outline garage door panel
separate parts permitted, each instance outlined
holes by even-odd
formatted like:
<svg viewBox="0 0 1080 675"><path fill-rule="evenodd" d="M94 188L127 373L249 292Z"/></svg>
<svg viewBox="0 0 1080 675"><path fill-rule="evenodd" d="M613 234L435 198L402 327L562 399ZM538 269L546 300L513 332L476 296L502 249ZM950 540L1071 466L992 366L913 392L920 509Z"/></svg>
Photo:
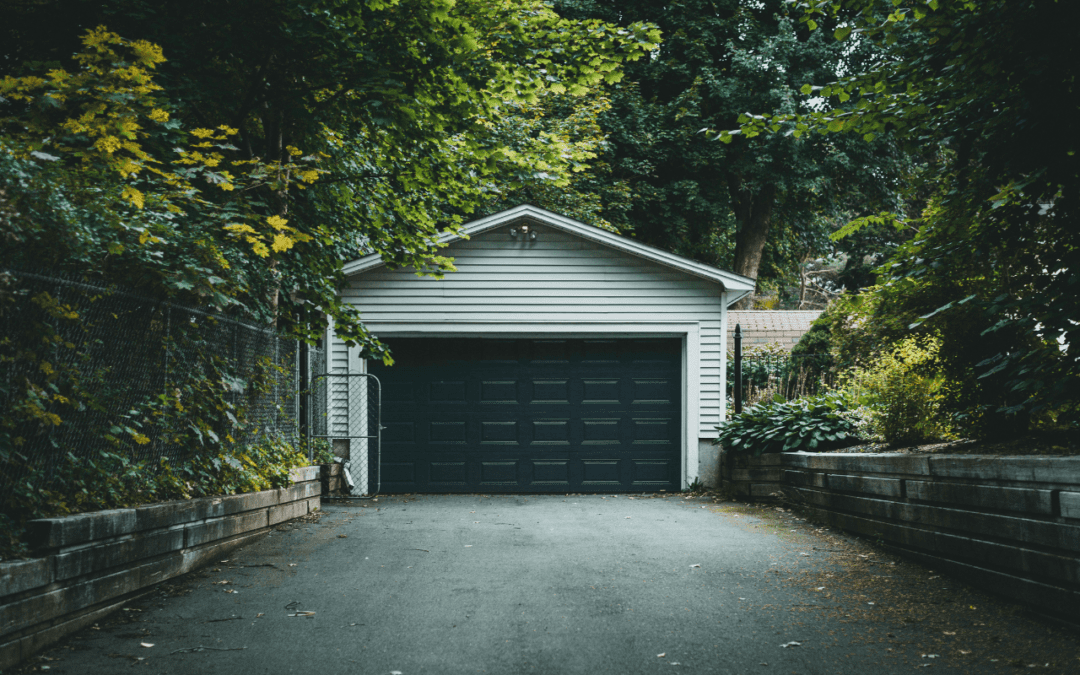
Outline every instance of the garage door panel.
<svg viewBox="0 0 1080 675"><path fill-rule="evenodd" d="M569 488L570 482L569 460L563 459L555 460L532 460L532 485L556 488Z"/></svg>
<svg viewBox="0 0 1080 675"><path fill-rule="evenodd" d="M439 461L428 463L429 475L429 484L438 487L463 487L474 481L469 481L468 461Z"/></svg>
<svg viewBox="0 0 1080 675"><path fill-rule="evenodd" d="M384 492L536 491L678 489L681 452L681 340L578 339L530 340L432 339L389 339L397 365L388 368L375 361L370 369L384 384L384 445L382 479Z"/></svg>

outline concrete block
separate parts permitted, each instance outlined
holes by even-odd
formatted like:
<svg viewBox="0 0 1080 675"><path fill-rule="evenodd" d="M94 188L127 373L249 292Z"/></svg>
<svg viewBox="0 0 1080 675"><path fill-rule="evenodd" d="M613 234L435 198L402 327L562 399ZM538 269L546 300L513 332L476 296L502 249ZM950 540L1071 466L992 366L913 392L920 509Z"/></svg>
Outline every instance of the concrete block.
<svg viewBox="0 0 1080 675"><path fill-rule="evenodd" d="M929 475L929 464L927 455L903 455L892 453L853 453L849 454L837 453L822 454L802 452L796 453L782 453L783 465L789 467L814 469L834 473L848 474L853 473Z"/></svg>
<svg viewBox="0 0 1080 675"><path fill-rule="evenodd" d="M199 523L185 525L185 547L190 548L204 544L218 539L222 539L260 528L268 527L268 516L266 508L262 510L247 512L209 520Z"/></svg>
<svg viewBox="0 0 1080 675"><path fill-rule="evenodd" d="M143 594L132 596L126 596L121 600L100 605L85 611L78 612L60 622L47 624L39 630L22 635L7 642L0 641L0 671L13 667L21 661L33 656L45 648L66 636L98 621L102 618L130 603Z"/></svg>
<svg viewBox="0 0 1080 675"><path fill-rule="evenodd" d="M208 498L207 518L220 517L260 509L265 509L280 502L280 490L275 489L257 492Z"/></svg>
<svg viewBox="0 0 1080 675"><path fill-rule="evenodd" d="M49 584L51 580L52 561L48 558L37 558L29 560L19 560L0 562L0 598Z"/></svg>
<svg viewBox="0 0 1080 675"><path fill-rule="evenodd" d="M720 479L719 454L719 446L713 444L710 439L699 439L698 450L698 467L696 477L698 481L707 487L713 488L717 486Z"/></svg>
<svg viewBox="0 0 1080 675"><path fill-rule="evenodd" d="M0 606L0 635L6 635L109 600L137 590L145 586L179 574L181 558L177 555L168 558L123 569L113 574L79 582L45 593L33 595L22 600Z"/></svg>
<svg viewBox="0 0 1080 675"><path fill-rule="evenodd" d="M1074 622L1080 618L1080 592L999 571L988 569L982 565L960 562L924 552L901 549L892 549L897 553L940 571L961 579L966 583L982 588L991 592L1034 607L1039 611L1063 617Z"/></svg>
<svg viewBox="0 0 1080 675"><path fill-rule="evenodd" d="M284 488L278 490L278 504L284 504L290 502L309 498L321 494L321 484L317 481L300 483Z"/></svg>
<svg viewBox="0 0 1080 675"><path fill-rule="evenodd" d="M34 520L28 523L27 534L31 547L36 549L45 548L56 548L78 544L88 541L118 536L135 532L137 525L135 509L114 509L54 518Z"/></svg>
<svg viewBox="0 0 1080 675"><path fill-rule="evenodd" d="M268 517L268 524L272 526L279 523L306 515L307 513L307 501L295 501L275 506L269 508Z"/></svg>
<svg viewBox="0 0 1080 675"><path fill-rule="evenodd" d="M793 470L788 469L783 471L782 476L782 484L796 487L811 486L821 488L826 487L826 474L816 472Z"/></svg>
<svg viewBox="0 0 1080 675"><path fill-rule="evenodd" d="M845 492L852 492L872 494L897 498L902 496L902 483L900 479L832 474L828 474L826 482L829 489Z"/></svg>
<svg viewBox="0 0 1080 675"><path fill-rule="evenodd" d="M160 555L183 548L185 542L184 525L177 525L170 528L126 536L107 543L97 543L73 549L64 549L53 556L55 569L54 580L59 581L116 567L132 564L144 559Z"/></svg>
<svg viewBox="0 0 1080 675"><path fill-rule="evenodd" d="M1052 515L1052 491L1029 488L1015 488L940 482L909 480L906 486L908 498L921 501L958 504L998 511L1013 511L1032 514Z"/></svg>
<svg viewBox="0 0 1080 675"><path fill-rule="evenodd" d="M1001 514L983 513L932 505L878 499L847 494L806 491L807 497L816 506L850 513L888 522L907 523L936 528L940 531L952 531L970 536L977 535L992 537L999 540L1033 544L1050 549L1057 549L1073 552L1080 552L1080 526Z"/></svg>
<svg viewBox="0 0 1080 675"><path fill-rule="evenodd" d="M750 483L731 481L724 481L724 489L733 497L743 499L750 497Z"/></svg>
<svg viewBox="0 0 1080 675"><path fill-rule="evenodd" d="M938 456L930 458L931 474L935 476L997 482L1030 482L1080 486L1080 456L1070 457L1012 457L990 456Z"/></svg>
<svg viewBox="0 0 1080 675"><path fill-rule="evenodd" d="M971 562L990 569L1014 572L1046 582L1075 585L1080 583L1080 559L1072 555L1063 555L1010 544L1003 544L959 535L939 533L936 537L935 551L939 554L951 559Z"/></svg>
<svg viewBox="0 0 1080 675"><path fill-rule="evenodd" d="M218 562L231 551L237 548L254 542L263 537L269 532L266 528L240 534L227 539L213 541L191 549L183 550L181 557L181 566L180 573L185 574L193 571L207 564Z"/></svg>
<svg viewBox="0 0 1080 675"><path fill-rule="evenodd" d="M753 469L737 469L732 471L731 480L736 481L760 481L779 482L781 479L781 470L778 468L757 468Z"/></svg>
<svg viewBox="0 0 1080 675"><path fill-rule="evenodd" d="M1061 516L1066 518L1075 519L1080 519L1080 492L1063 492L1059 493Z"/></svg>
<svg viewBox="0 0 1080 675"><path fill-rule="evenodd" d="M765 498L774 497L781 488L781 485L777 482L771 483L751 483L749 493L750 497Z"/></svg>
<svg viewBox="0 0 1080 675"><path fill-rule="evenodd" d="M337 463L320 465L320 478L325 479L334 476L340 475L342 470L342 464Z"/></svg>
<svg viewBox="0 0 1080 675"><path fill-rule="evenodd" d="M208 499L203 499L182 500L139 506L135 508L137 525L137 530L141 531L171 526L206 519L207 515Z"/></svg>
<svg viewBox="0 0 1080 675"><path fill-rule="evenodd" d="M300 467L294 468L290 470L290 479L295 483L318 480L320 471L319 465L314 465L312 466Z"/></svg>

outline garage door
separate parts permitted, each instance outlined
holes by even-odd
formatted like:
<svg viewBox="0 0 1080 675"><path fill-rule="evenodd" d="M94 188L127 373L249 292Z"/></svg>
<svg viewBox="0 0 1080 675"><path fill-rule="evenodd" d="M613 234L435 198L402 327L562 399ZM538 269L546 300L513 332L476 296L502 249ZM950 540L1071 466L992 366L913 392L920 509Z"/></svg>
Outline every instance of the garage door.
<svg viewBox="0 0 1080 675"><path fill-rule="evenodd" d="M392 368L373 363L370 370L383 384L383 442L381 480L383 493L420 492L610 492L673 491L679 488L681 445L681 339L613 340L558 339L554 340L416 339L387 339L396 362Z"/></svg>

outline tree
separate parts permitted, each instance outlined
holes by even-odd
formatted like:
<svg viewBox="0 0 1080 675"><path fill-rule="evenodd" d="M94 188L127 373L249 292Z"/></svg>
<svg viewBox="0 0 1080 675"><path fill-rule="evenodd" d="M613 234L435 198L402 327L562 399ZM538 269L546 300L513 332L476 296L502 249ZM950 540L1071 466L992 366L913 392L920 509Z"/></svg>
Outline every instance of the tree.
<svg viewBox="0 0 1080 675"><path fill-rule="evenodd" d="M453 268L449 260L438 255L438 236L459 226L467 213L526 176L545 173L563 182L583 154L556 135L542 133L508 140L499 120L510 107L536 105L546 93L580 96L599 84L619 80L621 63L654 49L657 33L642 23L624 27L562 19L541 2L382 0L246 0L232 3L51 0L13 4L5 20L2 65L7 74L40 77L53 66L70 67L74 38L99 25L160 49L154 92L143 92L168 121L139 118L128 139L150 158L136 170L112 175L99 210L117 227L147 231L124 246L126 264L105 268L90 263L122 255L105 248L81 259L90 273L123 270L170 293L185 293L214 305L276 322L282 330L311 341L321 333L323 314L332 317L339 335L362 344L372 356L387 356L351 308L337 298L343 260L377 252L394 265L408 265L435 275ZM176 213L115 197L167 188L150 169L155 161L172 165L172 147L196 135L193 149L192 199ZM21 155L39 145L84 189L91 183L57 137L17 138L12 150ZM56 82L28 98L3 102L7 137L19 137L20 119L53 105ZM244 189L220 190L233 182L215 166L273 167L273 171L252 172ZM262 247L282 233L277 226L293 229L292 255L262 256ZM206 241L205 250L218 252L193 269L180 241ZM15 181L8 197L29 206L29 198ZM64 221L64 227L99 227L80 218ZM92 191L82 190L72 199L90 203ZM228 230L230 214L243 219ZM97 143L81 131L82 145Z"/></svg>
<svg viewBox="0 0 1080 675"><path fill-rule="evenodd" d="M909 147L939 146L941 151L924 176L934 195L919 222L919 234L900 248L883 270L884 296L879 312L908 312L913 330L940 330L960 357L951 373L971 391L969 411L999 433L1023 431L1030 413L1047 414L1075 424L1080 417L1080 359L1074 348L1080 336L1080 264L1080 166L1075 135L1062 134L1062 120L1074 119L1080 107L1077 73L1080 56L1074 34L1078 10L1074 3L967 2L848 0L832 3L810 0L799 4L807 27L831 33L839 43L872 43L885 53L880 61L842 77L806 83L802 90L807 96L848 104L844 109L824 107L809 113L770 112L742 121L741 134L775 133L773 128L798 133L848 133L870 138L883 132L895 133ZM834 23L841 14L848 18L826 28L816 23L824 17ZM840 233L856 232L866 221L856 221Z"/></svg>
<svg viewBox="0 0 1080 675"><path fill-rule="evenodd" d="M609 135L606 158L612 167L612 178L629 186L631 210L610 215L610 221L644 241L755 278L776 277L790 272L806 254L828 248L829 216L845 206L865 215L868 205L888 204L898 157L886 139L868 142L773 135L739 139L728 145L707 142L702 129L731 128L745 112L764 109L806 111L797 90L808 79L829 78L865 58L861 50L851 50L806 28L784 13L784 3L774 0L751 4L730 0L695 0L672 4L618 0L564 0L556 6L566 17L593 17L625 25L635 21L653 22L663 31L664 41L652 57L627 66L627 81L613 87L611 110L600 117L601 126Z"/></svg>

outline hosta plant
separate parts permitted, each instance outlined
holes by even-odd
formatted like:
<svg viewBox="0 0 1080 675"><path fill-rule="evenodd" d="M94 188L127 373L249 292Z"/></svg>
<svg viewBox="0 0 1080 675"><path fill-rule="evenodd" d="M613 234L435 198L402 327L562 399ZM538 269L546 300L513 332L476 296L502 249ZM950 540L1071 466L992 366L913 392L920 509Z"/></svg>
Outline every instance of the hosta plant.
<svg viewBox="0 0 1080 675"><path fill-rule="evenodd" d="M854 416L850 415L853 404L846 392L834 391L821 395L788 401L779 396L770 401L759 403L748 408L741 414L717 426L720 434L715 442L732 451L757 455L768 453L804 451L820 451L852 444L861 441Z"/></svg>

